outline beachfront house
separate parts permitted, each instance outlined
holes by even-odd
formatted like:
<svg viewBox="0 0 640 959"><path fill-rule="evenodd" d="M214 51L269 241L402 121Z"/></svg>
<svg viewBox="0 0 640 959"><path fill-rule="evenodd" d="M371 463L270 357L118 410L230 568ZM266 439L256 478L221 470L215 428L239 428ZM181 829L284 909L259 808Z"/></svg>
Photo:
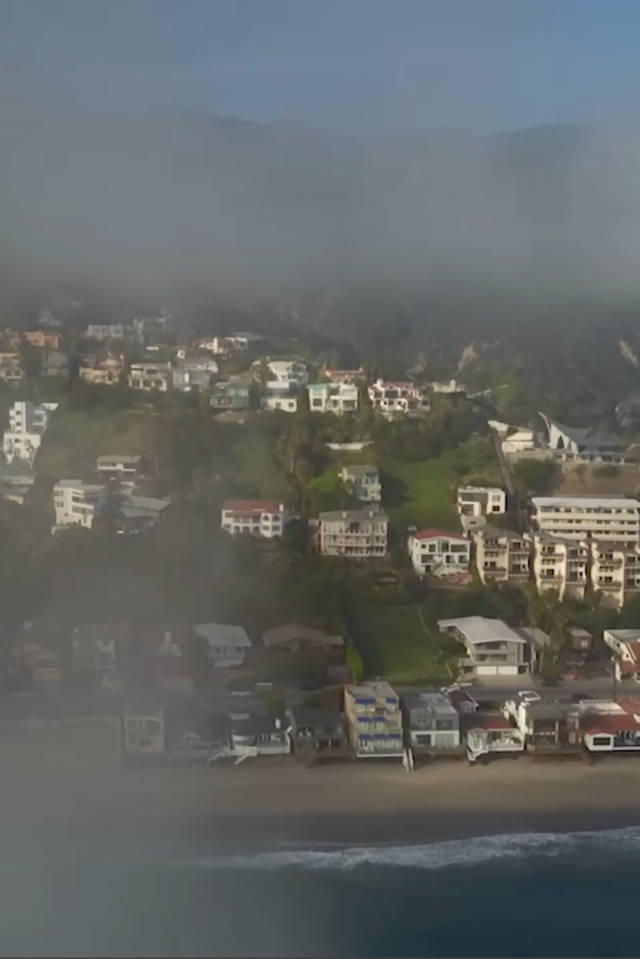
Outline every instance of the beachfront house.
<svg viewBox="0 0 640 959"><path fill-rule="evenodd" d="M503 711L506 718L513 721L524 738L527 750L540 751L557 749L568 744L572 740L568 720L569 714L576 709L571 703L541 700L532 701L526 694L520 694L505 701Z"/></svg>
<svg viewBox="0 0 640 959"><path fill-rule="evenodd" d="M291 741L285 727L286 723L282 717L272 717L260 712L233 711L227 715L227 728L231 755L236 757L237 761L263 755L285 755L291 752Z"/></svg>
<svg viewBox="0 0 640 959"><path fill-rule="evenodd" d="M105 485L87 484L78 479L60 479L53 489L53 501L55 516L55 524L52 530L52 534L69 525L78 525L88 529L92 528L95 520L104 511L107 501L107 491Z"/></svg>
<svg viewBox="0 0 640 959"><path fill-rule="evenodd" d="M340 651L344 649L344 639L341 635L329 634L321 630L294 623L268 629L262 636L263 645L268 649L285 650L291 652L296 652L312 650L318 650L324 652Z"/></svg>
<svg viewBox="0 0 640 959"><path fill-rule="evenodd" d="M287 731L291 739L293 752L299 752L344 749L347 743L346 725L344 716L338 709L316 706L295 705L286 710L288 725Z"/></svg>
<svg viewBox="0 0 640 959"><path fill-rule="evenodd" d="M600 700L581 700L577 705L584 744L590 752L640 752L640 699L628 696L619 696L616 701Z"/></svg>
<svg viewBox="0 0 640 959"><path fill-rule="evenodd" d="M524 735L501 713L477 712L470 717L466 730L467 755L471 763L481 759L488 759L491 754L518 754L524 750Z"/></svg>
<svg viewBox="0 0 640 959"><path fill-rule="evenodd" d="M382 757L403 757L403 725L399 697L390 685L382 680L344 687L344 707L351 746L357 758Z"/></svg>
<svg viewBox="0 0 640 959"><path fill-rule="evenodd" d="M449 749L458 747L460 743L460 715L443 692L435 690L412 690L401 693L405 722L411 746L424 746L439 749Z"/></svg>
<svg viewBox="0 0 640 959"><path fill-rule="evenodd" d="M609 629L603 631L603 639L606 644L613 652L615 671L618 680L628 679L640 683L640 629Z"/></svg>
<svg viewBox="0 0 640 959"><path fill-rule="evenodd" d="M465 647L466 655L460 662L461 673L466 677L503 676L516 676L530 673L532 666L532 654L530 642L502 621L478 616L471 616L454 619L438 620L438 626L441 632L454 637Z"/></svg>

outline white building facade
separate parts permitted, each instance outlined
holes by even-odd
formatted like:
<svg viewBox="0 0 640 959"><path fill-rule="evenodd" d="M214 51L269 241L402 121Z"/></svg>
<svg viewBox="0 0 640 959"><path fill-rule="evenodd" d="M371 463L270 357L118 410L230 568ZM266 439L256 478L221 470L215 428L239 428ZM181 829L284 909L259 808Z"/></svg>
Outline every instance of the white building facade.
<svg viewBox="0 0 640 959"><path fill-rule="evenodd" d="M407 539L408 550L414 570L419 577L427 575L445 575L468 570L469 565L471 544L469 540L460 534L452 533L436 529L424 529L413 534Z"/></svg>
<svg viewBox="0 0 640 959"><path fill-rule="evenodd" d="M368 387L368 395L373 409L387 415L413 413L429 411L430 405L426 387L409 382L395 382L378 379Z"/></svg>
<svg viewBox="0 0 640 959"><path fill-rule="evenodd" d="M568 539L583 540L589 537L618 542L631 547L640 540L640 502L634 498L612 496L608 497L588 496L546 497L532 497L534 513L533 520L540 531Z"/></svg>
<svg viewBox="0 0 640 959"><path fill-rule="evenodd" d="M39 449L51 415L56 409L58 404L54 402L47 402L38 404L31 401L19 401L13 403L9 411L9 429L3 434L3 453L8 462L12 462L14 458L27 461L32 464Z"/></svg>
<svg viewBox="0 0 640 959"><path fill-rule="evenodd" d="M62 479L53 487L53 501L55 516L55 526L53 532L61 528L73 525L78 525L91 530L95 519L102 513L107 501L107 490L103 485L86 484L76 479Z"/></svg>
<svg viewBox="0 0 640 959"><path fill-rule="evenodd" d="M129 387L134 390L167 392L172 378L171 363L136 363L131 365L127 378Z"/></svg>
<svg viewBox="0 0 640 959"><path fill-rule="evenodd" d="M359 404L359 392L356 384L344 382L326 383L312 384L307 387L310 411L320 413L330 412L338 415L357 411Z"/></svg>
<svg viewBox="0 0 640 959"><path fill-rule="evenodd" d="M223 503L221 514L221 529L233 536L247 534L269 539L282 537L289 515L283 504L272 501L250 500L228 500Z"/></svg>

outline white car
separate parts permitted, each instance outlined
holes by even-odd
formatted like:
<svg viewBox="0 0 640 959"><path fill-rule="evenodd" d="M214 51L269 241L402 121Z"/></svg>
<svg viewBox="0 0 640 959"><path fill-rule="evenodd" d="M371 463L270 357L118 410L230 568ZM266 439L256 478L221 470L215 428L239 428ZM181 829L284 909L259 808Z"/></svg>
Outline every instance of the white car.
<svg viewBox="0 0 640 959"><path fill-rule="evenodd" d="M532 703L540 701L542 698L538 692L534 690L520 690L518 693L519 698L523 701L527 703Z"/></svg>

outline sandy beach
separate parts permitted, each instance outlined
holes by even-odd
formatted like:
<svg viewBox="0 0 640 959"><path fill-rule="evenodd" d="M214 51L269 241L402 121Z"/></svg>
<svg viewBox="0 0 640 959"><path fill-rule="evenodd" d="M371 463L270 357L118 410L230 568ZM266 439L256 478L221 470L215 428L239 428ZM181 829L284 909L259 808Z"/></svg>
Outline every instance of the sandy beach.
<svg viewBox="0 0 640 959"><path fill-rule="evenodd" d="M204 842L283 841L318 843L426 842L466 836L516 832L596 830L640 824L640 756L607 757L596 763L534 763L525 758L498 760L485 767L469 767L466 762L440 760L407 774L398 762L364 761L301 767L290 758L250 761L238 767L212 768L184 765L121 769L117 729L105 723L0 727L0 753L2 757L4 817L0 826L5 841L40 845L58 841L199 840Z"/></svg>

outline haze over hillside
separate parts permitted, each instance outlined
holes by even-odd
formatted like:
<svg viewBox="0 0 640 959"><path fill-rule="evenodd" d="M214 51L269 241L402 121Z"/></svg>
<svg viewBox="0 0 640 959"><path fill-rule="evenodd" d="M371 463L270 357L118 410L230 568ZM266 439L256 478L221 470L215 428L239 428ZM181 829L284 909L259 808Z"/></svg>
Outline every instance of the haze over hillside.
<svg viewBox="0 0 640 959"><path fill-rule="evenodd" d="M96 119L6 118L0 162L4 255L31 280L39 275L89 278L101 283L148 291L156 284L198 283L226 293L260 296L312 287L336 289L400 288L421 293L435 288L503 292L525 299L605 297L626 300L639 294L640 207L635 173L640 159L639 135L629 130L549 127L485 136L450 130L388 134L332 132L295 124L259 123L189 111L169 111Z"/></svg>

